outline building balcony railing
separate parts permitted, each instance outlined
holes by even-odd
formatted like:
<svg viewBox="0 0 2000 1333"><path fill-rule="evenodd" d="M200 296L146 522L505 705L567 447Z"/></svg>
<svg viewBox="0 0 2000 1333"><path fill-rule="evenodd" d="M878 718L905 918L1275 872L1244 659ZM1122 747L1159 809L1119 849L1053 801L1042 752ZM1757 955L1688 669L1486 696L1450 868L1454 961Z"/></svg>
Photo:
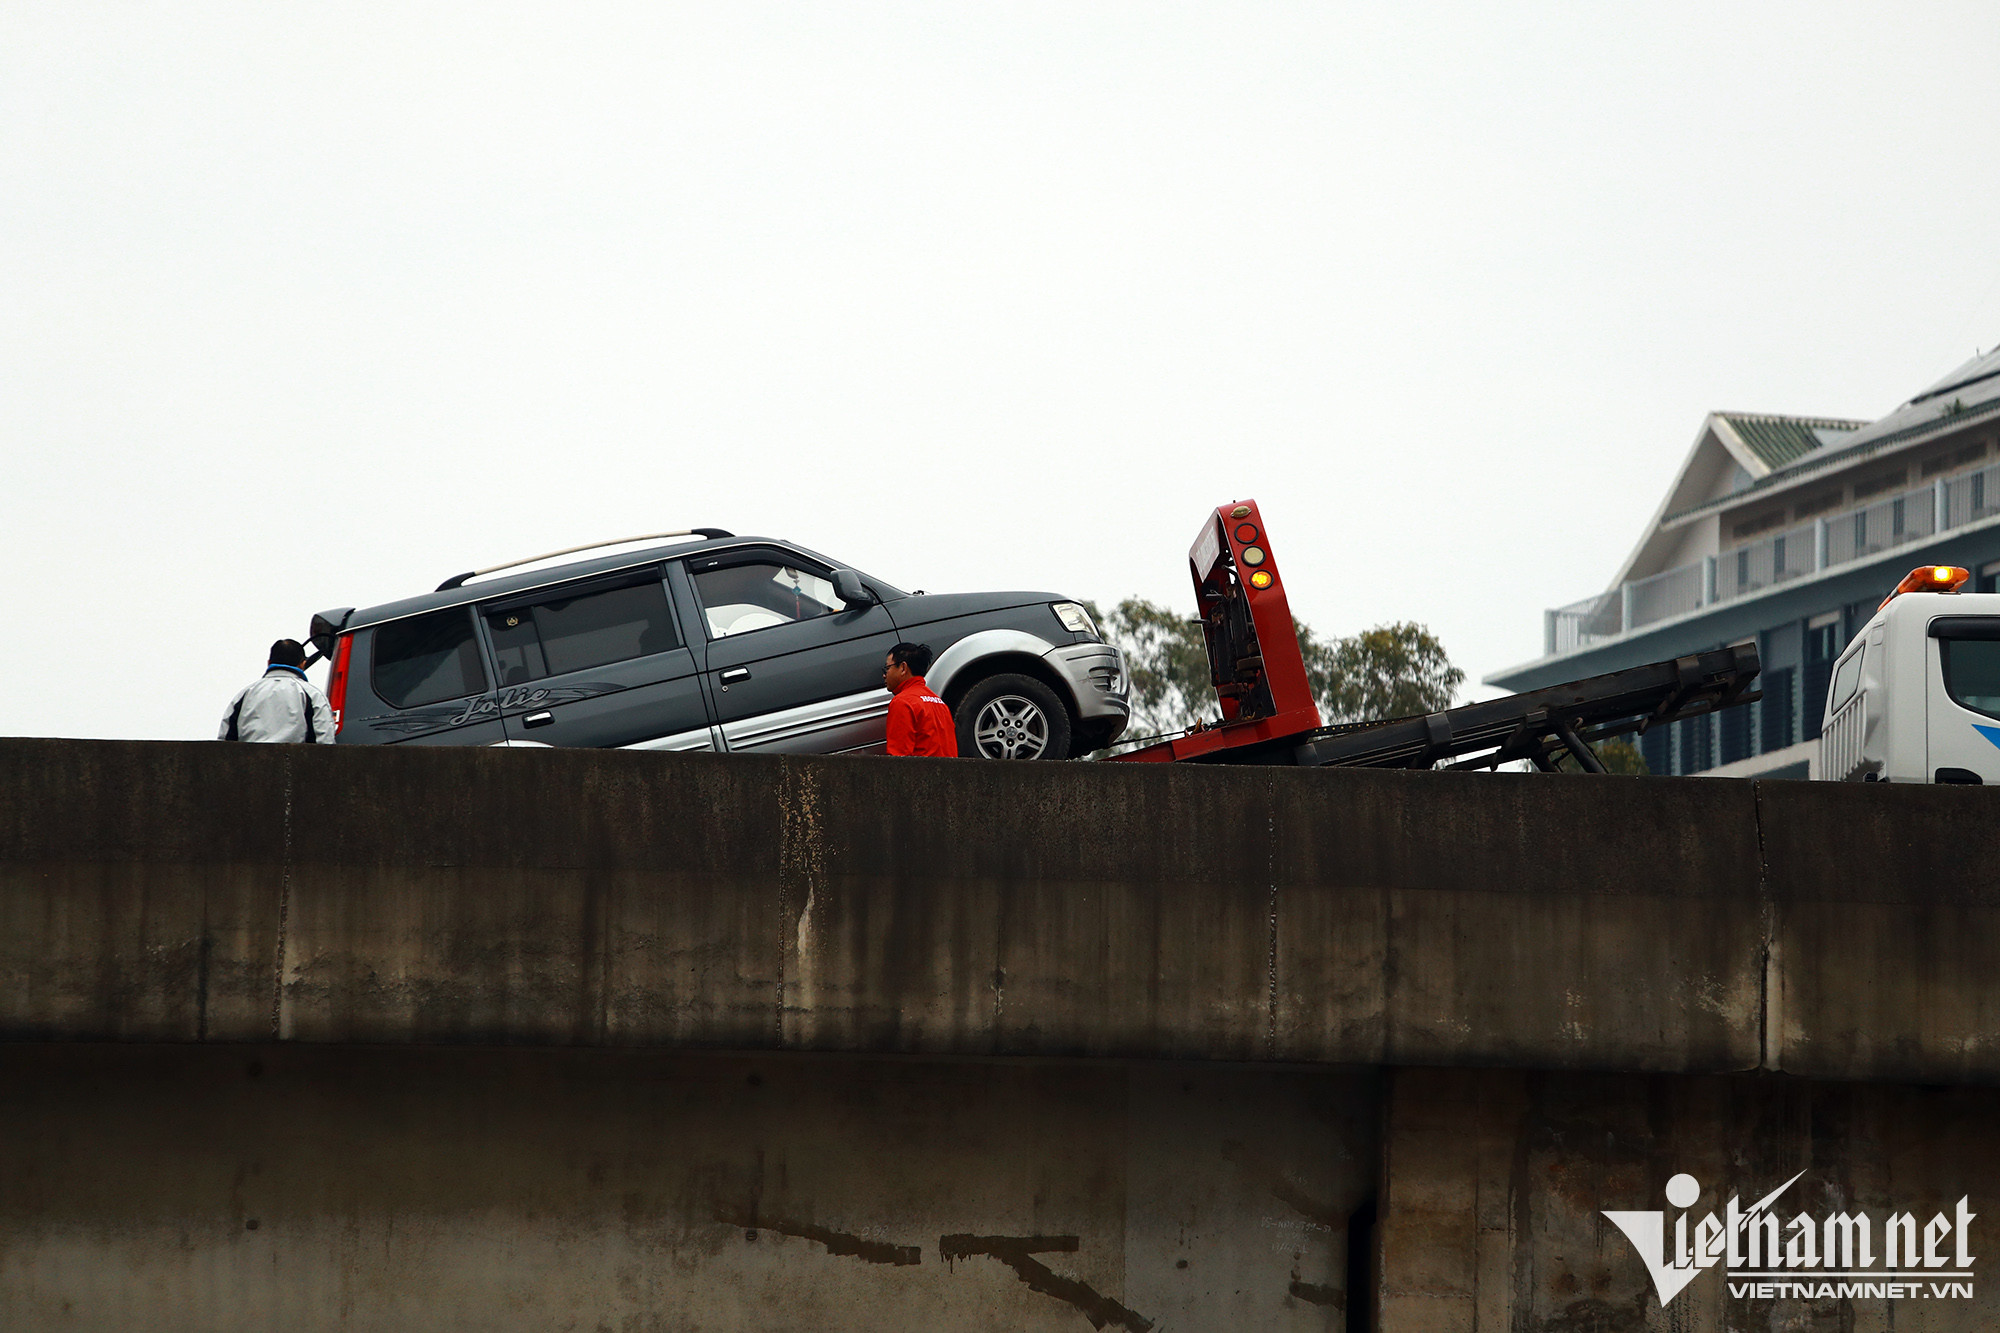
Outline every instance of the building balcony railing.
<svg viewBox="0 0 2000 1333"><path fill-rule="evenodd" d="M1792 528L1687 565L1672 569L1545 613L1545 656L1563 655L1642 627L1764 591L1793 579L1870 557L1943 532L2000 516L2000 463L1977 471L1936 482Z"/></svg>

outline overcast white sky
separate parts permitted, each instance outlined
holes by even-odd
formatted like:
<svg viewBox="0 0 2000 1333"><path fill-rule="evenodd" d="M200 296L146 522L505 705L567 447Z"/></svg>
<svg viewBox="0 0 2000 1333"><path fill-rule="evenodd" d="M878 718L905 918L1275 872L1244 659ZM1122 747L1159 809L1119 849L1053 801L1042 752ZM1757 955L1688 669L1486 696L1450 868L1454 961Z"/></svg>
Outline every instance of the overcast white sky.
<svg viewBox="0 0 2000 1333"><path fill-rule="evenodd" d="M1132 593L1187 604L1184 552L1205 509L1247 495L1262 501L1298 615L1326 635L1400 618L1428 623L1472 678L1539 655L1542 611L1606 584L1711 408L1877 417L2000 335L2000 9L1987 4L1378 5L101 5L0 3L0 733L205 738L275 636L301 635L313 610L410 596L461 570L592 539L698 524L793 538L912 589L1046 588L1107 603Z"/></svg>

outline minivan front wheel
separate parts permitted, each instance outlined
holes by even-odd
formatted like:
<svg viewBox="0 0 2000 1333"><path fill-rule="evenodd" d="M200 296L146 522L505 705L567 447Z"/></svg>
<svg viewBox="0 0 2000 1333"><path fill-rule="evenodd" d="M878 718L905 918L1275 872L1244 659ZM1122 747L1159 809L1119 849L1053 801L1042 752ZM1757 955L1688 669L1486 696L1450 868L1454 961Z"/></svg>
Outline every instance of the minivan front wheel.
<svg viewBox="0 0 2000 1333"><path fill-rule="evenodd" d="M1009 673L990 676L978 682L961 698L955 711L960 756L996 759L1067 759L1072 735L1068 711L1051 687L1030 676Z"/></svg>

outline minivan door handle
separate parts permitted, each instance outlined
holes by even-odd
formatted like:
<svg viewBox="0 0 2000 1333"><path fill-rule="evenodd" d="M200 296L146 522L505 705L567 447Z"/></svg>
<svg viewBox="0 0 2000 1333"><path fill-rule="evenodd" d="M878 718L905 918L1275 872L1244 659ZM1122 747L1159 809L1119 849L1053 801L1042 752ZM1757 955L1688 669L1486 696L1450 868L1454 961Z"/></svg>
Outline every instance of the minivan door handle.
<svg viewBox="0 0 2000 1333"><path fill-rule="evenodd" d="M551 724L554 720L553 713L548 710L524 716L522 722L524 727L532 728Z"/></svg>
<svg viewBox="0 0 2000 1333"><path fill-rule="evenodd" d="M747 667L738 667L721 672L719 679L726 684L749 679L751 674Z"/></svg>

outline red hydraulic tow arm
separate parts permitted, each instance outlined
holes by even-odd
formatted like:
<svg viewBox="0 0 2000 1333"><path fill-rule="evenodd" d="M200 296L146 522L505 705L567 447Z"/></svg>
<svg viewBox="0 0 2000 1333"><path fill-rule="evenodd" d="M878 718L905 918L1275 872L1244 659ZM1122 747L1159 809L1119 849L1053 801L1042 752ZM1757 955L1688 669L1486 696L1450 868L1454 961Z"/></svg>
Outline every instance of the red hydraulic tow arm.
<svg viewBox="0 0 2000 1333"><path fill-rule="evenodd" d="M1312 695L1283 583L1257 504L1249 500L1219 506L1210 514L1189 551L1189 565L1222 721L1113 758L1129 762L1160 762L1192 759L1243 746L1260 746L1320 729L1323 720Z"/></svg>

